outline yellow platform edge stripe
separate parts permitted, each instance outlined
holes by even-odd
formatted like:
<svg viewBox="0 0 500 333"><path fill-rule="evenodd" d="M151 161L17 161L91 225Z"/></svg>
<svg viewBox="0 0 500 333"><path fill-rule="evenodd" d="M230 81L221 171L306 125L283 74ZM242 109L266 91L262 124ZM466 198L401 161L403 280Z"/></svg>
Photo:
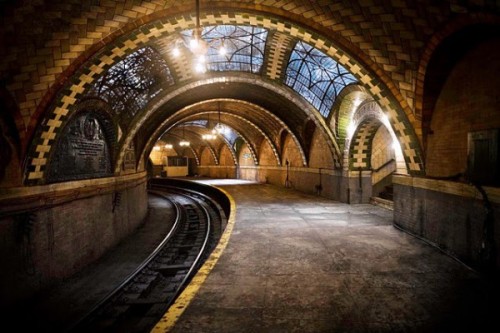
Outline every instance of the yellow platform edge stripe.
<svg viewBox="0 0 500 333"><path fill-rule="evenodd" d="M224 193L230 202L230 213L226 227L216 247L202 266L173 304L157 323L151 331L153 333L168 332L173 329L175 324L197 293L222 254L228 243L234 227L236 214L236 205L232 196L223 189L216 187L219 190Z"/></svg>

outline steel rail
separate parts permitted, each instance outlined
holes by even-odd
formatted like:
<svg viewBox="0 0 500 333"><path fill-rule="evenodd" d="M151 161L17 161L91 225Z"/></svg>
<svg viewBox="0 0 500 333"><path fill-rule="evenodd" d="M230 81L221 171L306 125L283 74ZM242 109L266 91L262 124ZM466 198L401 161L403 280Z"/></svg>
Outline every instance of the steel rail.
<svg viewBox="0 0 500 333"><path fill-rule="evenodd" d="M176 217L171 229L165 237L160 243L146 259L123 281L103 298L103 299L96 304L83 316L79 320L66 330L66 332L70 332L76 329L89 318L100 308L103 306L137 276L145 267L151 263L151 262L165 246L173 236L179 226L182 217L180 205L175 201L156 191L149 190L148 192L158 195L171 202L175 210Z"/></svg>

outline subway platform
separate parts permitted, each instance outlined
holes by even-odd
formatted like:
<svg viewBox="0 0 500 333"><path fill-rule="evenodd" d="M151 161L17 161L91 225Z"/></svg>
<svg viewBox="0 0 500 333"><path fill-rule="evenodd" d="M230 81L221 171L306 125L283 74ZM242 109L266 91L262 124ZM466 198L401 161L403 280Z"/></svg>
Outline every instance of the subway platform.
<svg viewBox="0 0 500 333"><path fill-rule="evenodd" d="M275 186L230 180L201 180L197 181L219 187L231 195L237 205L234 225L226 247L198 291L190 297L189 304L174 325L166 326L160 322L154 332L169 331L178 333L215 332L431 332L499 332L498 292L478 273L426 243L392 226L392 211L372 205L349 205ZM118 281L134 269L134 265L149 253L168 231L168 218L172 207L152 195L150 199L151 215L145 225L104 258L50 293L45 299L32 306L33 313L25 320L39 331L58 332L116 286ZM19 332L26 323L19 323Z"/></svg>
<svg viewBox="0 0 500 333"><path fill-rule="evenodd" d="M312 332L499 332L498 295L479 274L432 246L392 226L393 211L371 205L349 205L275 186L259 184L230 185L230 181L211 180L205 183L216 185L229 193L236 202L236 221L227 246L216 264L171 331L176 333L193 332L256 332Z"/></svg>

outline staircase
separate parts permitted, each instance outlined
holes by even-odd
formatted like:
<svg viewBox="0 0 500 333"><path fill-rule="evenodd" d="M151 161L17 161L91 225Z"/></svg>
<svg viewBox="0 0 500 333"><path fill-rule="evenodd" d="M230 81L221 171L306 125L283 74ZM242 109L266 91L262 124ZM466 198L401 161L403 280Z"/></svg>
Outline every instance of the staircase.
<svg viewBox="0 0 500 333"><path fill-rule="evenodd" d="M393 210L394 209L393 196L393 185L391 184L392 185L385 186L383 191L379 193L380 194L376 197L371 197L370 202L372 204L383 207L387 209Z"/></svg>
<svg viewBox="0 0 500 333"><path fill-rule="evenodd" d="M393 201L393 184L386 186L385 187L383 191L379 193L379 196L380 198L388 200Z"/></svg>

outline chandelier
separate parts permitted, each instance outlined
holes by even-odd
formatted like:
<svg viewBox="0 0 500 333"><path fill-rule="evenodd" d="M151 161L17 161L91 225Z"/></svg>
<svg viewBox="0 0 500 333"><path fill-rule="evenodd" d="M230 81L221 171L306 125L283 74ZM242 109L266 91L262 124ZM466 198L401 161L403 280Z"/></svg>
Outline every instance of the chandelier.
<svg viewBox="0 0 500 333"><path fill-rule="evenodd" d="M221 122L220 113L221 115L220 107L220 103L218 100L218 122L212 131L212 133L217 134L223 135L224 134L227 132L226 128Z"/></svg>
<svg viewBox="0 0 500 333"><path fill-rule="evenodd" d="M202 30L200 22L200 0L196 0L196 25L191 38L188 43L182 38L176 40L172 53L174 57L179 57L181 53L181 47L182 45L190 51L193 57L194 61L193 65L195 72L202 73L206 72L206 55L208 51L209 43L202 39ZM225 55L227 51L224 45L224 40L220 42L219 55ZM214 42L213 39L210 43Z"/></svg>

